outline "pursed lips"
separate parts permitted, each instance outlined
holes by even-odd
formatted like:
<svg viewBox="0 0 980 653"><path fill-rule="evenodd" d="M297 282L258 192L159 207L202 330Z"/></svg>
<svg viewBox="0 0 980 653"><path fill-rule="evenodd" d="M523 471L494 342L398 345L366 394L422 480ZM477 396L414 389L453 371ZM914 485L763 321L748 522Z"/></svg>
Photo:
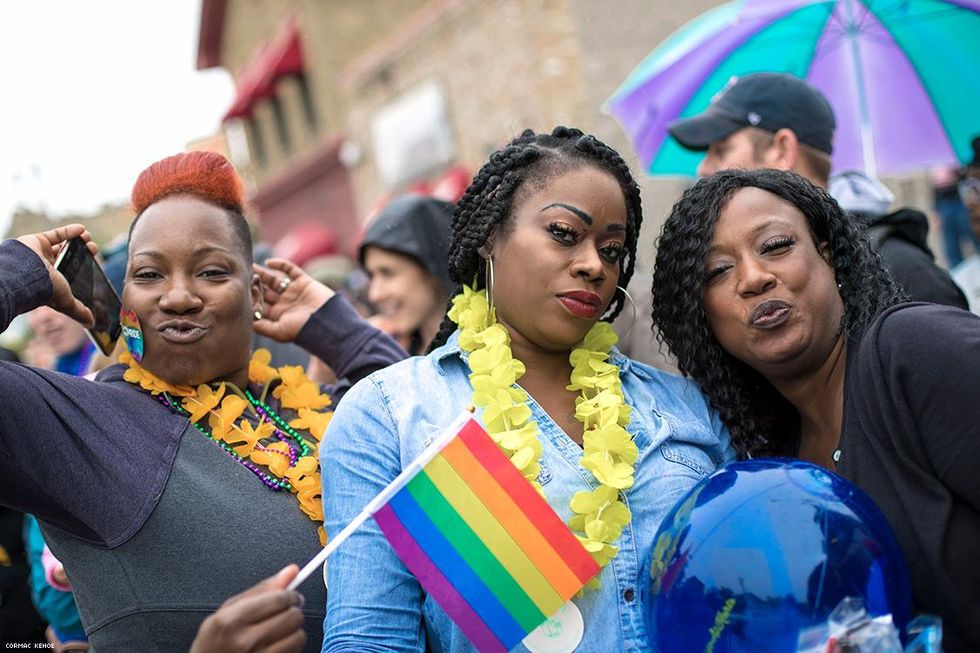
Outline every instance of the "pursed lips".
<svg viewBox="0 0 980 653"><path fill-rule="evenodd" d="M164 340L176 344L190 344L196 342L205 336L209 330L207 326L188 320L170 320L157 325L156 329Z"/></svg>
<svg viewBox="0 0 980 653"><path fill-rule="evenodd" d="M753 310L749 318L749 326L760 329L769 329L777 327L784 323L788 317L792 307L788 302L778 299L769 299L759 304Z"/></svg>

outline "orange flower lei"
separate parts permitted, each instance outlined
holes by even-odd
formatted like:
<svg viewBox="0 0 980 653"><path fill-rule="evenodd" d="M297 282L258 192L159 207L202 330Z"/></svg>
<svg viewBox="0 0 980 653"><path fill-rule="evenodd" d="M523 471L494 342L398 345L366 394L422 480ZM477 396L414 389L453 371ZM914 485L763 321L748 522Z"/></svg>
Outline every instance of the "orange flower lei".
<svg viewBox="0 0 980 653"><path fill-rule="evenodd" d="M321 476L318 458L318 445L332 416L332 411L325 410L332 402L298 365L275 368L269 365L271 354L267 349L257 349L250 360L248 374L249 382L263 387L258 403L263 404L271 386L276 380L281 382L271 391L283 407L295 410L299 415L287 424L296 434L304 430L309 437L302 437L309 451L290 465L289 445L276 439L267 443L277 428L264 414L258 413L250 400L232 384L224 382L215 387L205 384L195 387L172 385L143 368L127 351L120 356L120 361L128 366L123 378L156 396L162 394L181 398L180 404L194 426L207 415L210 437L244 459L267 468L270 475L288 481L288 486L297 497L301 510L319 526L318 531L321 545L327 544L323 521ZM248 409L260 416L256 426L241 416Z"/></svg>

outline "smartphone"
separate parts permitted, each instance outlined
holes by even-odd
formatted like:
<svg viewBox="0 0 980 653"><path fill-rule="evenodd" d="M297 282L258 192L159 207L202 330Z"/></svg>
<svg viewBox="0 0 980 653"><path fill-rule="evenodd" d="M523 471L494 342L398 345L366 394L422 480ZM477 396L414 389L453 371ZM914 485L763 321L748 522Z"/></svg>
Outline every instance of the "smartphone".
<svg viewBox="0 0 980 653"><path fill-rule="evenodd" d="M120 320L121 302L117 294L97 261L81 238L72 238L61 250L55 263L55 267L68 281L73 296L91 311L94 318L94 325L87 330L89 337L102 353L108 356L112 354L121 330Z"/></svg>

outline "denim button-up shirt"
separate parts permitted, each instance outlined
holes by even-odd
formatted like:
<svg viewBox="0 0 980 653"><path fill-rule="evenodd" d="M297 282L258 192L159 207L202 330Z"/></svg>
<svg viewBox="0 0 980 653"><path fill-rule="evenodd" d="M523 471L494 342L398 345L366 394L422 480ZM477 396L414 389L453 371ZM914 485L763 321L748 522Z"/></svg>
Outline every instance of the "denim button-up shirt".
<svg viewBox="0 0 980 653"><path fill-rule="evenodd" d="M648 651L649 644L640 597L648 584L647 571L655 534L667 511L699 480L734 457L727 432L694 383L628 359L614 350L611 361L621 368L622 389L633 416L627 428L639 449L634 486L624 493L633 518L616 544L621 550L599 575L601 587L574 599L584 618L585 630L579 651ZM325 523L328 533L336 534L473 401L466 355L457 345L458 332L443 346L424 357L411 358L373 374L355 385L338 406L321 445ZM418 651L459 652L475 650L453 622L423 589L390 547L377 525L370 519L328 559L328 595L323 652ZM566 523L572 517L569 502L576 491L596 488L596 480L579 463L583 450L530 398L529 404L538 426L543 450L539 480L549 503Z"/></svg>

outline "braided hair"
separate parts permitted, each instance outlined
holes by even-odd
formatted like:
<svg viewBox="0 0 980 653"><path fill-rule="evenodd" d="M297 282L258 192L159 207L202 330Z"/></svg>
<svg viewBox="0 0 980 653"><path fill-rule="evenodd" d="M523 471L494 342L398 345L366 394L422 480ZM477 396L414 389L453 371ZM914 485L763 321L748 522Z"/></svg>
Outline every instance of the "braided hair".
<svg viewBox="0 0 980 653"><path fill-rule="evenodd" d="M701 180L676 202L659 238L653 285L653 322L659 330L658 337L677 358L680 372L696 381L731 432L733 444L741 458L779 454L798 422L798 413L761 374L724 351L709 326L702 294L707 257L719 215L736 191L749 186L770 192L798 209L804 215L815 243L826 243L844 307L841 327L844 338L859 333L884 309L906 298L888 274L859 227L826 192L794 173L772 170L741 171L727 170Z"/></svg>
<svg viewBox="0 0 980 653"><path fill-rule="evenodd" d="M474 284L476 290L484 287L484 267L486 263L477 250L484 246L495 227L505 232L511 226L510 217L517 193L543 185L556 176L589 165L609 173L618 181L624 195L627 213L625 246L628 253L620 261L620 285L625 286L632 275L635 265L636 245L642 218L639 189L627 165L617 152L594 137L577 129L559 126L549 134L540 134L528 129L503 148L493 152L478 172L455 207L452 223L452 237L449 254L449 276L456 286L450 298L462 291L462 284ZM457 327L446 315L428 351L443 345ZM611 321L622 309L625 298L617 293L612 309L604 319Z"/></svg>

